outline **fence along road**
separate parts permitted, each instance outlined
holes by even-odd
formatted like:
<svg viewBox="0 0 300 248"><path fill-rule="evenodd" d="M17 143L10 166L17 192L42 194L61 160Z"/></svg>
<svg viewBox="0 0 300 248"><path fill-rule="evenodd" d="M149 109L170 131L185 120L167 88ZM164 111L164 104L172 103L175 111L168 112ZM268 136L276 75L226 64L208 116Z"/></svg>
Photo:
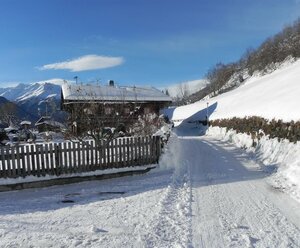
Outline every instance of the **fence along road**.
<svg viewBox="0 0 300 248"><path fill-rule="evenodd" d="M148 136L144 137L127 137L115 139L110 141L102 140L97 144L93 141L77 142L50 143L8 147L0 147L0 178L10 178L25 177L30 175L35 176L57 175L75 173L87 172L112 168L120 168L157 163L161 152L161 141L159 136Z"/></svg>

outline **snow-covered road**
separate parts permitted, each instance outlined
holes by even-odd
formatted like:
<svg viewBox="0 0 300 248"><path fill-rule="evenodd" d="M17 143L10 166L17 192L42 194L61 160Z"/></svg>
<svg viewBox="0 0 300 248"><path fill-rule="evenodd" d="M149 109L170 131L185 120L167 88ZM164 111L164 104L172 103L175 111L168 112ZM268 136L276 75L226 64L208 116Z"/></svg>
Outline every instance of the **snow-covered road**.
<svg viewBox="0 0 300 248"><path fill-rule="evenodd" d="M186 164L190 166L193 202L192 207L193 247L300 247L300 209L298 204L282 193L273 188L266 183L265 179L268 175L260 169L259 165L252 161L248 156L237 149L213 140L188 137L179 139L186 158ZM190 150L188 147L194 147Z"/></svg>
<svg viewBox="0 0 300 248"><path fill-rule="evenodd" d="M88 182L71 185L53 187L44 189L26 190L17 192L0 193L0 247L7 247L199 247L300 247L300 208L298 203L267 183L268 174L262 171L259 165L252 160L242 151L222 142L206 137L185 136L181 137L173 136L160 162L160 167L144 175L101 181Z"/></svg>

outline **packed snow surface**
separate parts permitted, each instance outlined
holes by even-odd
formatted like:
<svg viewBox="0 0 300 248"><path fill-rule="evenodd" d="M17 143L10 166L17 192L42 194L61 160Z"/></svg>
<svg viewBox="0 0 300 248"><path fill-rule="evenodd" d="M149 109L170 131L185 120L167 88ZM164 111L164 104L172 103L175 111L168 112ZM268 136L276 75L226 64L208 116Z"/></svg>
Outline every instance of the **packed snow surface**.
<svg viewBox="0 0 300 248"><path fill-rule="evenodd" d="M205 119L207 103L209 104L209 110L210 119L215 119L250 116L260 116L269 119L281 119L285 121L300 120L300 99L299 95L300 91L300 85L299 81L300 75L300 60L287 65L269 74L262 76L254 76L246 80L244 84L233 90L210 99L197 102L193 104L180 107L173 109L172 116L171 116L173 120L181 120L195 117L199 119Z"/></svg>
<svg viewBox="0 0 300 248"><path fill-rule="evenodd" d="M181 131L176 135L172 135L168 146L160 160L159 167L147 174L116 179L89 182L39 189L0 193L0 247L213 247L300 247L300 212L299 203L268 183L269 173L266 172L242 150L207 136L195 136L192 129L189 134Z"/></svg>

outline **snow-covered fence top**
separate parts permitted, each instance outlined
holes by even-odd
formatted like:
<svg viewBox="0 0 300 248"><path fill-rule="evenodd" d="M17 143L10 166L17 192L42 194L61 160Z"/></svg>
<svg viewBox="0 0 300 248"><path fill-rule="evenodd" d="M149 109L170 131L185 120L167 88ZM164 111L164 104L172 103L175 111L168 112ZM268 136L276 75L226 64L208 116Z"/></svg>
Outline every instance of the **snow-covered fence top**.
<svg viewBox="0 0 300 248"><path fill-rule="evenodd" d="M86 172L105 169L135 166L157 163L161 152L161 144L160 137L153 136L153 137L148 136L146 137L128 137L115 139L109 142L102 140L97 145L94 141L78 142L50 143L46 144L9 147L4 147L0 148L0 178L8 178L25 177L31 175L36 176L57 175Z"/></svg>

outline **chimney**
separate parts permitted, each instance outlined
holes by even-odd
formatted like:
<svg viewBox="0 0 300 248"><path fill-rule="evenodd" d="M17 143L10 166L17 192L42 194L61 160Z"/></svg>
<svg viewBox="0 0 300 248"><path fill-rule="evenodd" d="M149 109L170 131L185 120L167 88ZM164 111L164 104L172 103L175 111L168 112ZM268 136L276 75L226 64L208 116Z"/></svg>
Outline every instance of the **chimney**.
<svg viewBox="0 0 300 248"><path fill-rule="evenodd" d="M113 80L109 80L109 85L110 87L114 87L114 81Z"/></svg>

